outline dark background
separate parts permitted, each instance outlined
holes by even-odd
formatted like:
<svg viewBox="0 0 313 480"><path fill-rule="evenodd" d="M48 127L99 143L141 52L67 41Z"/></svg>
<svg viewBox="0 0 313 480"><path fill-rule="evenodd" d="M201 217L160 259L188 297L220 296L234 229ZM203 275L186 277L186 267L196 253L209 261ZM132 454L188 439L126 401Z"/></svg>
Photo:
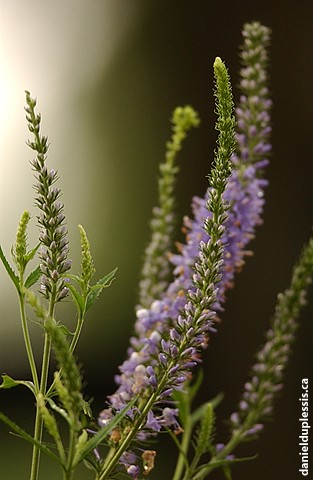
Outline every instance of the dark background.
<svg viewBox="0 0 313 480"><path fill-rule="evenodd" d="M90 166L82 194L85 200L85 208L77 221L86 227L91 242L99 276L119 266L117 280L105 293L94 309L77 350L78 359L84 366L86 394L95 398L93 405L95 414L103 407L106 395L114 390L113 375L124 358L134 317L140 260L148 234L148 219L156 197L155 180L169 134L168 119L175 106L189 103L199 112L202 120L201 127L190 134L180 158L181 170L177 191L179 217L190 212L190 198L195 194L203 195L215 140L212 86L212 64L217 54L225 60L231 75L236 97L239 69L238 46L241 42L241 27L245 21L258 20L272 28L271 67L271 89L274 101L273 118L273 157L268 173L270 184L267 190L264 223L253 242L254 255L237 278L235 289L230 293L218 334L213 337L205 357L205 380L199 401L208 399L222 391L226 397L218 409L217 438L221 442L227 438L223 419L235 409L255 351L263 341L263 336L273 312L277 293L288 286L292 266L303 244L309 237L313 217L312 162L312 21L313 5L311 1L226 2L222 1L136 1L137 12L131 32L114 57L109 68L91 89L82 89L71 106L73 113L83 117L85 141L90 154L88 160ZM281 398L276 401L274 421L269 424L257 443L252 443L238 451L241 455L260 454L256 460L236 465L233 478L266 480L270 478L289 480L300 478L298 447L301 378L311 375L312 316L313 308L311 304L302 313L300 331L286 375L286 384ZM0 424L0 478L12 479L27 478L30 449L20 440L8 435L5 427ZM20 390L0 392L0 407L12 418L29 428L33 402L31 395ZM19 330L9 347L16 360L2 361L1 369L16 378L27 378L28 374L21 336ZM169 480L172 476L171 459L176 454L169 440L161 436L156 469L148 478ZM62 185L64 191L77 175L74 160L67 159ZM108 147L111 172L108 177L103 166L101 140L104 134ZM42 479L58 478L48 461L44 468ZM64 193L64 203L74 210L72 200ZM109 208L103 220L102 209L109 199ZM115 28L119 28L119 19L117 15ZM71 311L66 305L64 315ZM211 478L221 478L216 472Z"/></svg>

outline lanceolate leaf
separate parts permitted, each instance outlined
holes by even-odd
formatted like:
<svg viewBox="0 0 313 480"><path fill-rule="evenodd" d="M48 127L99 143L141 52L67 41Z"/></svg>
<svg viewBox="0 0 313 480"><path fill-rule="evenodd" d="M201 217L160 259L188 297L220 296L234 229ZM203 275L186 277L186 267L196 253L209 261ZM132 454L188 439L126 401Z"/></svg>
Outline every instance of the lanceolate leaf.
<svg viewBox="0 0 313 480"><path fill-rule="evenodd" d="M70 331L66 325L61 324L59 325L58 326L58 327L62 333L66 336L73 336L74 334L74 333Z"/></svg>
<svg viewBox="0 0 313 480"><path fill-rule="evenodd" d="M41 271L39 266L37 266L37 268L32 271L28 276L25 282L25 285L23 285L27 288L29 288L37 282L41 275Z"/></svg>
<svg viewBox="0 0 313 480"><path fill-rule="evenodd" d="M0 388L7 389L8 389L21 385L23 385L30 389L34 395L36 395L35 388L34 384L31 381L15 380L9 376L3 373L2 378L3 382L0 386Z"/></svg>
<svg viewBox="0 0 313 480"><path fill-rule="evenodd" d="M199 466L195 475L193 475L191 480L204 480L209 473L215 469L221 467L224 469L235 463L238 463L253 460L257 458L257 455L253 455L255 456L247 457L235 458L230 460L226 459L218 460L214 462Z"/></svg>
<svg viewBox="0 0 313 480"><path fill-rule="evenodd" d="M114 279L114 276L117 270L117 268L111 272L98 281L96 285L92 286L90 291L87 296L85 310L86 313L89 309L98 298L100 295L103 289L109 287Z"/></svg>
<svg viewBox="0 0 313 480"><path fill-rule="evenodd" d="M84 311L84 301L82 296L76 289L72 284L68 284L67 286L69 289L71 293L73 299L76 305L78 312L80 318L83 317Z"/></svg>
<svg viewBox="0 0 313 480"><path fill-rule="evenodd" d="M214 417L213 408L211 403L207 403L203 412L203 416L201 420L199 429L198 430L196 438L195 449L194 466L196 466L201 457L204 453L208 452L211 444L211 439L214 422Z"/></svg>
<svg viewBox="0 0 313 480"><path fill-rule="evenodd" d="M0 245L0 258L6 270L14 284L18 292L20 292L20 288L19 279L18 277L13 270L6 258Z"/></svg>
<svg viewBox="0 0 313 480"><path fill-rule="evenodd" d="M12 421L5 415L1 412L0 413L0 420L2 421L10 427L17 435L31 443L41 450L41 451L54 460L58 462L60 461L58 457L48 448L43 443L36 440L26 432L20 427Z"/></svg>
<svg viewBox="0 0 313 480"><path fill-rule="evenodd" d="M37 245L31 250L27 252L26 259L27 264L29 261L33 259L36 253L37 252L40 245L40 243Z"/></svg>
<svg viewBox="0 0 313 480"><path fill-rule="evenodd" d="M84 446L75 459L74 466L78 465L90 453L101 443L118 424L122 419L128 412L138 399L137 397L134 397L131 402L129 402L127 406L110 421L107 426L98 431L97 434L92 437L86 442Z"/></svg>

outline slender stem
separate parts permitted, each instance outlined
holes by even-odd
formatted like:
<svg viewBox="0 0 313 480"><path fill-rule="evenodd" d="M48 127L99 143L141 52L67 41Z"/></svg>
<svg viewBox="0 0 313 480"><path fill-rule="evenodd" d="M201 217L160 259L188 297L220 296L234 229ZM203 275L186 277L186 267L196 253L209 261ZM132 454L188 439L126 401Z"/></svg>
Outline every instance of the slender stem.
<svg viewBox="0 0 313 480"><path fill-rule="evenodd" d="M42 366L42 371L40 387L40 393L45 396L47 382L49 362L50 358L51 344L50 340L47 334L45 334L45 340L43 357ZM40 458L40 451L38 447L34 444L33 451L31 473L30 480L37 480L38 478ZM42 438L43 425L43 421L40 414L40 410L37 404L36 412L36 416L34 434L34 439L40 442Z"/></svg>
<svg viewBox="0 0 313 480"><path fill-rule="evenodd" d="M66 480L71 480L73 472L73 468L72 468L75 449L76 434L75 427L76 429L75 424L73 427L73 422L72 420L70 424L69 441L68 452L68 456L66 464Z"/></svg>
<svg viewBox="0 0 313 480"><path fill-rule="evenodd" d="M80 316L78 319L76 328L74 334L73 338L70 344L70 351L73 353L78 342L82 329L84 323L85 317ZM48 398L52 393L54 389L55 381L54 379L48 390L46 394ZM62 371L62 367L59 371L59 372L61 376Z"/></svg>
<svg viewBox="0 0 313 480"><path fill-rule="evenodd" d="M187 455L192 431L192 422L189 420L187 420L184 425L184 431L180 448L179 456L173 478L172 480L180 480L182 476L184 468L187 466L188 469Z"/></svg>
<svg viewBox="0 0 313 480"><path fill-rule="evenodd" d="M46 392L49 367L51 351L51 342L49 337L46 332L45 337L43 353L42 366L40 386L39 392L43 395L44 399L46 396ZM31 470L30 480L38 480L39 469L40 459L40 450L35 444L33 447L33 452ZM43 422L38 405L37 404L36 413L35 425L34 434L34 439L41 443L42 438L43 426ZM56 302L56 287L51 294L49 312L49 316L52 318L54 315L55 306Z"/></svg>
<svg viewBox="0 0 313 480"><path fill-rule="evenodd" d="M245 429L241 429L236 431L232 436L228 443L225 445L223 449L214 456L211 459L206 470L206 475L207 475L217 468L218 468L219 464L218 462L226 458L242 440L241 436L244 430Z"/></svg>
<svg viewBox="0 0 313 480"><path fill-rule="evenodd" d="M84 323L85 317L84 315L79 315L78 322L77 320L77 325L75 330L74 335L70 344L70 350L72 353L75 349L79 339L82 329Z"/></svg>
<svg viewBox="0 0 313 480"><path fill-rule="evenodd" d="M149 399L143 409L141 414L136 421L133 427L126 436L123 440L119 447L115 451L115 452L111 457L108 462L106 462L102 470L99 475L99 480L103 480L107 479L117 464L121 456L127 448L140 427L144 421L149 411L152 407L160 393L163 387L162 382L158 389Z"/></svg>
<svg viewBox="0 0 313 480"><path fill-rule="evenodd" d="M21 320L24 339L27 355L32 375L33 382L35 386L35 392L38 393L39 391L39 382L38 377L37 370L33 354L27 321L25 307L25 298L24 294L19 294L19 301Z"/></svg>

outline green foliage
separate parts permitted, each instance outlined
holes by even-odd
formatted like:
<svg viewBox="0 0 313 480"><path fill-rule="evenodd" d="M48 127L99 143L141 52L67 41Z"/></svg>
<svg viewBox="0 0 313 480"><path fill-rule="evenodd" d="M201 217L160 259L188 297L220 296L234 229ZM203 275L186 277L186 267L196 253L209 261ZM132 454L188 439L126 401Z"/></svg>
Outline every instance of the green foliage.
<svg viewBox="0 0 313 480"><path fill-rule="evenodd" d="M81 239L82 261L81 264L81 278L82 288L84 293L89 291L89 287L90 281L94 274L95 270L94 263L91 254L90 248L90 244L85 231L81 225L78 225L79 230Z"/></svg>
<svg viewBox="0 0 313 480"><path fill-rule="evenodd" d="M25 211L23 214L19 223L15 241L11 251L14 262L20 273L21 277L23 276L26 266L28 262L27 247L27 226L30 219L30 215L28 211Z"/></svg>
<svg viewBox="0 0 313 480"><path fill-rule="evenodd" d="M20 285L19 278L14 271L10 265L4 254L2 249L0 245L0 258L8 274L16 288L19 293L20 291Z"/></svg>
<svg viewBox="0 0 313 480"><path fill-rule="evenodd" d="M41 271L40 266L38 266L30 273L25 281L24 285L26 289L28 289L34 285L35 284L36 284L39 279L41 275Z"/></svg>
<svg viewBox="0 0 313 480"><path fill-rule="evenodd" d="M158 205L153 209L152 218L150 223L151 237L145 251L143 265L141 273L141 280L139 286L139 302L144 307L149 307L153 300L159 299L165 291L167 287L171 271L168 255L173 251L173 236L175 228L175 207L176 203L174 193L177 175L179 171L179 167L175 165L176 159L189 130L200 125L200 120L196 111L188 105L184 107L177 107L174 111L171 120L173 133L170 141L166 142L166 147L165 162L160 164L160 176L158 180Z"/></svg>
<svg viewBox="0 0 313 480"><path fill-rule="evenodd" d="M59 368L62 369L61 383L63 387L58 393L65 408L75 419L77 428L79 428L79 417L82 412L82 408L83 404L82 399L82 388L81 375L73 354L67 341L66 337L57 323L52 318L47 318L45 322L44 327L50 337Z"/></svg>
<svg viewBox="0 0 313 480"><path fill-rule="evenodd" d="M36 159L31 162L38 182L36 202L41 212L38 221L41 226L38 246L28 251L27 232L30 215L27 210L22 215L11 252L15 268L11 266L0 246L0 258L18 293L22 327L32 380L15 380L7 374L2 375L1 390L25 385L36 398L36 414L34 436L30 435L0 411L0 418L15 434L33 445L33 454L30 480L39 480L40 452L61 465L64 480L72 480L75 467L83 462L93 469L97 480L104 480L118 476L121 456L133 448L152 411L163 409L165 393L178 386L168 380L177 371L187 376L199 349L199 340L206 340L208 320L217 297L217 289L223 274L224 236L228 207L224 195L232 168L231 156L236 148L234 106L229 74L223 61L217 56L214 63L217 145L209 181L207 207L209 214L204 226L210 240L201 243L192 278L194 290L185 291L187 302L174 329L169 334L180 339L167 346L169 332L165 332L160 351L164 350L164 361L159 363L156 355L150 366L155 377L146 370L147 362L139 357L147 352L138 351L139 381L146 383L137 397L130 379L126 396L131 399L125 407L122 394L120 406L110 408L105 426L93 432L89 429L92 416L90 404L84 400L81 372L74 353L87 313L105 288L109 287L115 278L116 268L91 285L95 270L89 241L83 227L79 225L82 256L80 275L69 274L67 230L64 225L63 204L56 202L61 192L52 186L59 177L54 170L48 171L45 165L48 143L47 137L40 135L41 115L35 113L36 101L26 92L26 116L29 130L35 138L27 143L36 154ZM274 398L282 386L283 375L298 326L297 319L306 300L307 292L313 277L313 236L303 250L293 271L290 287L278 297L277 306L264 345L257 354L257 363L252 369L252 380L246 384L239 411L231 419L231 436L225 445L215 445L215 409L222 398L221 394L194 409L192 404L201 386L203 375L201 370L195 382L188 380L173 396L179 411L181 428L169 432L178 448L179 456L173 480L205 480L215 469L220 469L226 480L232 480L232 464L256 458L234 458L233 451L241 442L256 438L261 424L272 410ZM161 298L168 284L170 271L168 257L173 242L175 200L174 189L179 168L174 164L189 129L199 126L198 114L189 106L176 108L172 117L172 138L166 145L165 162L160 165L158 208L154 209L151 225L151 240L146 250L139 297L141 305L148 308L153 300ZM249 127L242 130L247 139L246 146L251 154L241 173L244 179L244 170L260 159L256 145L269 134L268 124L259 118L261 112L267 114L271 104L267 99L267 74L263 72L268 63L267 48L271 31L257 22L245 25L244 44L241 53L244 102L251 111L252 123L260 133ZM31 309L35 322L45 332L40 378L32 350L26 309ZM69 290L77 312L77 322L74 333L57 319L56 303L67 296ZM50 387L47 381L52 350L55 354L58 370ZM154 452L146 450L142 457L146 475L153 467ZM40 244L43 248L39 251L40 264L25 276L27 265L36 255ZM41 277L41 291L49 303L44 303L32 289ZM53 445L45 443L42 436L43 426L53 440ZM61 434L59 419L67 428L66 435ZM135 464L129 474L137 476ZM194 352L184 365L189 350Z"/></svg>
<svg viewBox="0 0 313 480"><path fill-rule="evenodd" d="M4 389L8 389L21 385L25 386L31 390L34 395L36 394L35 389L33 382L22 380L16 380L12 378L6 374L2 374L2 383L0 386L0 388Z"/></svg>
<svg viewBox="0 0 313 480"><path fill-rule="evenodd" d="M6 415L1 412L0 413L0 420L5 423L8 427L20 437L24 439L33 445L35 445L41 452L45 454L53 460L57 461L58 463L58 457L54 454L52 450L45 445L44 443L37 440L30 435L6 416Z"/></svg>

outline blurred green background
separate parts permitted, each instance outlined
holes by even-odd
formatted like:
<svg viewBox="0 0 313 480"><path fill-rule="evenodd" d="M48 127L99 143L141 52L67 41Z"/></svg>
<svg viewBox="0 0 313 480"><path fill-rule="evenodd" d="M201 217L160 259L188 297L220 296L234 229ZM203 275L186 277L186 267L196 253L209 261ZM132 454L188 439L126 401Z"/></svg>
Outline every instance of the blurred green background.
<svg viewBox="0 0 313 480"><path fill-rule="evenodd" d="M242 23L257 19L273 29L271 68L271 89L274 97L273 132L274 153L269 173L265 221L253 243L254 254L238 278L235 290L229 293L227 307L217 335L212 338L204 363L206 378L201 394L203 401L223 391L226 398L218 410L218 441L225 440L226 428L222 420L235 408L255 351L261 342L274 308L277 293L288 285L292 265L309 234L313 218L312 159L312 41L313 5L312 1L266 0L261 2L122 0L17 1L0 2L0 222L1 244L8 254L22 210L28 209L33 213L31 241L35 242L37 232L32 187L31 152L25 145L28 135L23 109L25 88L38 98L38 110L43 114L43 133L48 134L51 143L48 164L59 171L75 271L79 266L79 237L76 225L80 222L87 230L99 276L119 266L117 279L93 309L77 350L86 381L86 395L95 399L93 405L95 414L103 407L106 396L114 390L113 377L124 358L134 318L140 261L148 236L148 219L156 198L156 177L170 131L168 120L175 106L189 103L200 112L202 126L191 134L180 157L181 169L177 191L179 217L190 213L191 195L204 193L215 140L212 87L212 64L217 54L227 62L233 82L235 97L239 65L237 54ZM299 465L298 444L300 407L298 399L302 377L310 377L311 369L313 296L311 291L311 305L305 309L282 397L276 402L275 419L267 428L258 444L250 444L239 453L247 455L259 452L258 460L235 467L234 478L266 480L272 478L297 479ZM29 377L15 294L2 267L0 273L0 371L22 380ZM11 435L0 423L0 479L28 479L30 447ZM20 389L0 392L0 409L30 431L33 412L32 396ZM156 468L149 478L171 480L170 460L176 456L168 439L162 436ZM42 480L61 478L48 461L43 467ZM36 354L40 359L42 335L32 324ZM67 304L61 306L60 314L71 325L72 308ZM77 479L93 478L84 469Z"/></svg>

